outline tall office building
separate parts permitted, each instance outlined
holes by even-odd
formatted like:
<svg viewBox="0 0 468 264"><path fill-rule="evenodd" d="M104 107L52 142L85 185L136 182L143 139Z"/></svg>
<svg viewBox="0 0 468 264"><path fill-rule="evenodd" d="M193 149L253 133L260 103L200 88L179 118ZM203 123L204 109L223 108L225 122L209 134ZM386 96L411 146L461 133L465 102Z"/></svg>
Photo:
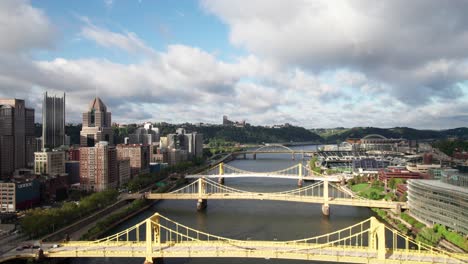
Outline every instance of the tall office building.
<svg viewBox="0 0 468 264"><path fill-rule="evenodd" d="M65 144L65 92L62 97L52 96L48 96L47 92L44 92L44 97L42 113L42 122L43 126L42 135L42 150L49 149L53 149Z"/></svg>
<svg viewBox="0 0 468 264"><path fill-rule="evenodd" d="M35 156L34 173L40 175L44 174L53 176L65 174L65 152L61 151L50 151L46 152L34 152Z"/></svg>
<svg viewBox="0 0 468 264"><path fill-rule="evenodd" d="M134 133L129 135L129 144L136 144L151 145L155 144L160 141L159 140L159 130L158 128L154 128L151 123L145 123L143 127L138 128Z"/></svg>
<svg viewBox="0 0 468 264"><path fill-rule="evenodd" d="M100 191L117 187L119 178L118 171L117 150L113 147L109 146L107 142L99 142L93 147L84 147L80 148L80 185L82 189L90 191Z"/></svg>
<svg viewBox="0 0 468 264"><path fill-rule="evenodd" d="M34 148L35 144L34 129L34 109L26 108L24 100L16 99L0 99L0 177L5 178L11 176L15 169L30 167L34 166Z"/></svg>
<svg viewBox="0 0 468 264"><path fill-rule="evenodd" d="M131 177L133 177L139 174L148 173L149 171L149 163L150 159L149 146L147 145L126 145L120 144L116 146L117 154L117 159L120 160L126 159L130 159Z"/></svg>
<svg viewBox="0 0 468 264"><path fill-rule="evenodd" d="M184 129L177 129L176 134L167 134L167 147L170 149L174 148L175 149L185 150L190 158L198 157L202 157L203 153L203 134L201 134L196 132L192 133L186 133Z"/></svg>
<svg viewBox="0 0 468 264"><path fill-rule="evenodd" d="M107 111L107 107L98 96L90 102L88 112L83 113L83 125L82 129L80 133L80 145L83 147L92 147L98 142L103 141L107 141L111 145L113 145L113 132L111 126L111 113Z"/></svg>
<svg viewBox="0 0 468 264"><path fill-rule="evenodd" d="M203 134L202 134L196 132L189 134L185 134L187 141L187 151L189 155L189 156L194 157L201 158L203 155Z"/></svg>

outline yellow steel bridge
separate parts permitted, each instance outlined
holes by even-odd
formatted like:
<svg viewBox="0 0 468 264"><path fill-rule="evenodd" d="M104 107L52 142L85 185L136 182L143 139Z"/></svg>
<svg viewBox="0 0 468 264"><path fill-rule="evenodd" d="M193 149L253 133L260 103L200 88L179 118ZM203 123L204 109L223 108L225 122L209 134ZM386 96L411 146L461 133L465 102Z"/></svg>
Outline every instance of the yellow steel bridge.
<svg viewBox="0 0 468 264"><path fill-rule="evenodd" d="M185 226L157 213L149 218L119 233L94 241L72 241L60 244L58 248L53 248L51 244L43 244L43 253L21 253L13 252L4 256L0 261L8 259L33 257L42 258L82 258L125 257L144 258L146 263L152 263L157 258L244 258L289 259L355 263L468 263L468 254L460 254L450 253L418 242L386 226L373 217L349 227L328 234L302 239L286 241L261 241L232 239L210 234Z"/></svg>
<svg viewBox="0 0 468 264"><path fill-rule="evenodd" d="M207 204L207 199L218 200L267 200L296 202L315 203L322 204L322 214L329 215L329 205L338 205L383 208L392 209L398 212L402 209L407 209L407 204L404 202L398 202L379 200L373 200L356 197L342 189L340 186L329 183L326 178L321 181L311 185L288 191L270 193L250 192L229 187L209 179L204 178L200 178L190 184L177 190L167 193L145 193L145 199L184 200L198 200L197 209L203 209Z"/></svg>

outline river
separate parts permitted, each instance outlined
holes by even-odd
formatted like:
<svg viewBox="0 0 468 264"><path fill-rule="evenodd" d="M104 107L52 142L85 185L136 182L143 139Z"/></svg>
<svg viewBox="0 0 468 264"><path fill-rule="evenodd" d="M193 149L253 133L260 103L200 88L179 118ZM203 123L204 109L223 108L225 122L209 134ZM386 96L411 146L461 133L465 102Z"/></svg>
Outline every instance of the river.
<svg viewBox="0 0 468 264"><path fill-rule="evenodd" d="M270 240L288 240L304 238L326 233L346 227L366 219L375 214L370 209L364 208L341 206L330 206L330 216L326 217L322 215L320 204L313 204L267 201L262 201L208 200L208 208L203 212L196 212L196 201L160 201L150 209L115 228L110 234L123 230L143 220L156 212L183 224L209 233L235 239ZM236 160L229 162L229 165L239 168L252 171L270 171L282 169L296 164L301 161L301 156L297 155L295 160L292 160L291 155L268 154L258 154L256 160ZM297 188L297 181L284 179L238 178L230 178L225 180L226 185L237 189L263 192L284 191ZM221 264L236 263L254 264L262 263L275 264L312 263L303 261L289 260L243 259L184 259L165 259L164 264L177 264L188 263ZM96 264L94 263L141 264L144 260L140 258L84 258L80 259L72 259L70 263ZM296 149L315 149L315 146L296 147ZM304 184L311 184L309 181Z"/></svg>

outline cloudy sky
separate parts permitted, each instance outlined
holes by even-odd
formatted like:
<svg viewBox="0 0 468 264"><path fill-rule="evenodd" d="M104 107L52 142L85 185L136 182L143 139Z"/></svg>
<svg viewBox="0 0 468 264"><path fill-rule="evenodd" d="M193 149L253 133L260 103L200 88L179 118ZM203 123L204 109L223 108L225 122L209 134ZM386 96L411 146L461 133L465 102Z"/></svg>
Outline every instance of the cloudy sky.
<svg viewBox="0 0 468 264"><path fill-rule="evenodd" d="M95 95L101 97L113 114L113 120L121 123L151 121L220 123L224 114L235 120L245 119L252 124L268 125L288 122L308 128L329 127L375 126L382 127L404 126L437 129L468 126L468 1L458 0L443 1L437 0L345 1L257 0L253 1L209 0L193 1L133 0L55 1L0 0L0 97L25 98L28 105L36 109L36 121L41 119L41 98L44 91L67 94L67 120L80 123L80 116Z"/></svg>

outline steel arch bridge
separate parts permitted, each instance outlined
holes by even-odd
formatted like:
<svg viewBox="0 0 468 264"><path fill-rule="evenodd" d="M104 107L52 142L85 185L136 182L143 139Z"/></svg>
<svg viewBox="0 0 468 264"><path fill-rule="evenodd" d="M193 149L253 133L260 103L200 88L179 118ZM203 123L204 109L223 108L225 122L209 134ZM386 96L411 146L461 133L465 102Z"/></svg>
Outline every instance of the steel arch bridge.
<svg viewBox="0 0 468 264"><path fill-rule="evenodd" d="M361 139L379 138L382 139L387 139L386 137L379 134L369 134L365 136Z"/></svg>
<svg viewBox="0 0 468 264"><path fill-rule="evenodd" d="M292 153L298 152L286 146L279 144L270 144L268 145L262 146L252 152L257 153L268 153L279 152L283 153L285 151Z"/></svg>
<svg viewBox="0 0 468 264"><path fill-rule="evenodd" d="M127 229L110 236L93 241L71 241L62 243L56 248L52 247L53 243L43 244L43 251L35 254L29 253L24 254L12 251L2 257L0 262L9 259L34 257L39 258L99 258L120 257L145 258L145 264L153 263L156 258L259 258L272 259L289 259L323 261L346 263L413 263L417 264L436 263L466 263L468 259L468 254L461 254L451 253L419 242L386 226L373 217L343 229L323 235L301 239L285 241L270 241L233 239L211 234L189 227L156 213L145 220Z"/></svg>
<svg viewBox="0 0 468 264"><path fill-rule="evenodd" d="M290 154L292 155L292 159L295 159L295 155L299 154L303 157L307 154L313 155L316 151L304 150L295 150L283 145L279 144L267 144L269 145L262 146L256 149L252 150L248 150L236 152L233 153L234 156L244 155L244 157L248 154L253 156L253 159L256 159L257 154Z"/></svg>

